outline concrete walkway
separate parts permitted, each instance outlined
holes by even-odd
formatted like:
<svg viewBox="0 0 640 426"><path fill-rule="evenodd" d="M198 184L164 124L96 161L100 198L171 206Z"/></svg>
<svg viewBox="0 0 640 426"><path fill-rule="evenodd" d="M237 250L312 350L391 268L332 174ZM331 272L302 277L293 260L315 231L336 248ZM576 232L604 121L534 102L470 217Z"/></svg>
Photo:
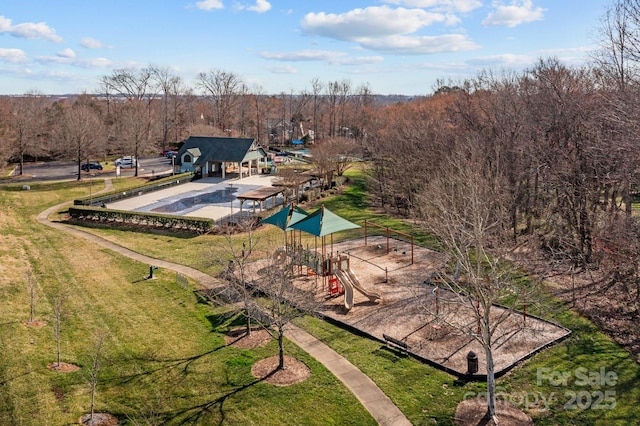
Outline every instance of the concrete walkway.
<svg viewBox="0 0 640 426"><path fill-rule="evenodd" d="M385 426L401 426L412 424L397 407L377 386L372 380L339 354L310 334L290 323L285 332L285 336L320 362L346 385L379 424ZM37 220L42 224L73 235L90 240L96 244L140 262L175 271L187 276L199 282L204 286L209 288L217 286L220 282L209 275L190 267L157 259L138 253L100 237L60 223L49 221L48 217L57 210L72 203L66 202L43 211L37 216ZM112 183L111 179L106 179L104 192L112 190Z"/></svg>
<svg viewBox="0 0 640 426"><path fill-rule="evenodd" d="M289 323L285 336L320 362L346 385L380 425L391 426L397 426L412 425L409 421L391 400L377 386L372 380L339 354L307 332Z"/></svg>

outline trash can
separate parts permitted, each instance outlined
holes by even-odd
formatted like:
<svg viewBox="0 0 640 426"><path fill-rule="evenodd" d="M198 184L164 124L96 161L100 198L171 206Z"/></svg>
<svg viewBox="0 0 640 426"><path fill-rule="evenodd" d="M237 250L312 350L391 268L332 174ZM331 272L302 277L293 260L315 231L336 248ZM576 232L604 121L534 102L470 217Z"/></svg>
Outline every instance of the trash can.
<svg viewBox="0 0 640 426"><path fill-rule="evenodd" d="M476 353L472 351L468 351L470 352L467 355L467 374L472 375L470 374L474 374L478 372L478 357Z"/></svg>

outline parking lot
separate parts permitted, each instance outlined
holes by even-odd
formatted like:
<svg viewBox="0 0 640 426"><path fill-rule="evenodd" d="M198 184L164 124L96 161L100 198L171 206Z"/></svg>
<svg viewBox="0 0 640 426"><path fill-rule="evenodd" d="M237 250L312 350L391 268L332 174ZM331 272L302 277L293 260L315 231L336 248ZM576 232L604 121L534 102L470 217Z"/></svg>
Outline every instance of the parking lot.
<svg viewBox="0 0 640 426"><path fill-rule="evenodd" d="M45 181L66 180L74 180L78 178L78 163L70 161L54 161L52 162L28 162L24 164L23 176L18 176L19 170L18 165L14 165L14 169L9 180L3 183ZM139 175L146 175L167 173L171 171L171 160L164 157L157 156L140 158L138 162L138 171ZM101 161L100 163L104 166L104 170L99 170L93 169L88 172L81 172L81 178L104 177L116 178L116 172L115 167L112 163ZM121 176L133 176L135 172L135 168L121 167Z"/></svg>

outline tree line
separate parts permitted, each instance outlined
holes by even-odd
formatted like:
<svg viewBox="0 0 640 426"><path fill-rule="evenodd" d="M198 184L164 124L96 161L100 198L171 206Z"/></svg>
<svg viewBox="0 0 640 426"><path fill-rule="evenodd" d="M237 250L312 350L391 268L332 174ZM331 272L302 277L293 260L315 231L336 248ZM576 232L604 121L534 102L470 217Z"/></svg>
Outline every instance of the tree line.
<svg viewBox="0 0 640 426"><path fill-rule="evenodd" d="M100 78L98 93L80 95L67 98L55 98L33 91L22 96L0 97L0 161L18 162L18 173L22 174L24 161L36 159L64 159L77 161L79 168L82 161L106 159L110 155L146 155L173 148L190 135L240 137L250 137L265 145L285 146L297 139L307 142L338 137L364 139L367 112L373 105L373 94L367 85L356 86L349 80L325 82L315 79L311 81L311 90L267 95L261 87L249 88L240 76L232 72L216 69L198 74L194 88L187 86L183 80L167 68L150 66L140 69L118 69Z"/></svg>

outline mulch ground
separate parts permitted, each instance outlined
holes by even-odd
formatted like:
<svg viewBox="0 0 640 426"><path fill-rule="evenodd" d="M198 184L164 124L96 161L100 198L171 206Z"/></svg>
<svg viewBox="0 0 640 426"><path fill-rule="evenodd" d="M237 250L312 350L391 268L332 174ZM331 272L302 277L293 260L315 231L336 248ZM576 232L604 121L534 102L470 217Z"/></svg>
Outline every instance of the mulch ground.
<svg viewBox="0 0 640 426"><path fill-rule="evenodd" d="M289 386L306 380L310 375L310 369L302 362L291 356L285 355L284 360L284 369L277 370L279 363L279 357L275 356L260 360L252 366L252 375L258 379L262 380L267 383L278 386ZM250 334L247 334L245 327L232 330L225 336L225 344L245 349L250 349L266 345L272 339L272 335L266 330L262 328L252 329Z"/></svg>
<svg viewBox="0 0 640 426"><path fill-rule="evenodd" d="M50 370L58 372L63 372L68 373L77 371L81 368L80 367L74 364L67 363L63 362L58 363L56 362L52 362L54 363L49 363L47 366Z"/></svg>
<svg viewBox="0 0 640 426"><path fill-rule="evenodd" d="M26 320L22 323L30 327L36 328L40 328L43 327L47 325L47 322L42 320L36 320L28 321L30 320Z"/></svg>
<svg viewBox="0 0 640 426"><path fill-rule="evenodd" d="M225 335L225 344L245 349L250 349L266 345L272 338L271 334L266 330L262 328L253 328L250 334L247 334L246 327L235 329Z"/></svg>
<svg viewBox="0 0 640 426"><path fill-rule="evenodd" d="M117 417L114 416L108 413L94 413L93 416L89 414L85 414L79 419L79 423L84 425L91 426L118 426L119 423Z"/></svg>
<svg viewBox="0 0 640 426"><path fill-rule="evenodd" d="M306 380L310 375L310 370L307 365L293 357L286 355L284 357L284 369L277 370L279 363L279 357L275 356L263 359L255 363L251 370L253 376L264 381L264 382L278 386L289 386Z"/></svg>
<svg viewBox="0 0 640 426"><path fill-rule="evenodd" d="M456 423L461 426L486 426L495 425L494 421L485 417L487 409L487 404L486 399L478 398L474 398L463 401L459 404L456 411L455 418ZM496 415L499 426L533 426L533 420L514 405L506 401L496 400Z"/></svg>
<svg viewBox="0 0 640 426"><path fill-rule="evenodd" d="M436 300L432 287L424 283L433 271L442 267L446 259L442 254L422 247L414 246L413 250L408 242L376 236L367 238L367 245L362 237L326 246L326 252L334 256L348 255L350 267L364 289L381 295L381 300L373 301L359 292L354 292L354 306L349 310L345 309L345 295L327 297L320 311L323 315L360 331L383 342L385 335L406 343L412 353L462 374L467 373L467 355L471 350L478 355L479 374L483 374L486 369L483 349L475 340L457 330L455 324L464 325L474 320L469 306L452 303L444 299L454 299L440 291L438 298L439 319L428 312L435 312ZM533 352L569 334L568 330L553 324L530 317L514 315L500 325L501 329L497 334L503 336L494 351L495 372L507 369ZM328 295L328 278L309 274L306 268L299 268L298 285L307 288L315 286L320 298ZM495 316L503 313L502 308L494 307ZM255 270L262 268L264 264L256 263Z"/></svg>

